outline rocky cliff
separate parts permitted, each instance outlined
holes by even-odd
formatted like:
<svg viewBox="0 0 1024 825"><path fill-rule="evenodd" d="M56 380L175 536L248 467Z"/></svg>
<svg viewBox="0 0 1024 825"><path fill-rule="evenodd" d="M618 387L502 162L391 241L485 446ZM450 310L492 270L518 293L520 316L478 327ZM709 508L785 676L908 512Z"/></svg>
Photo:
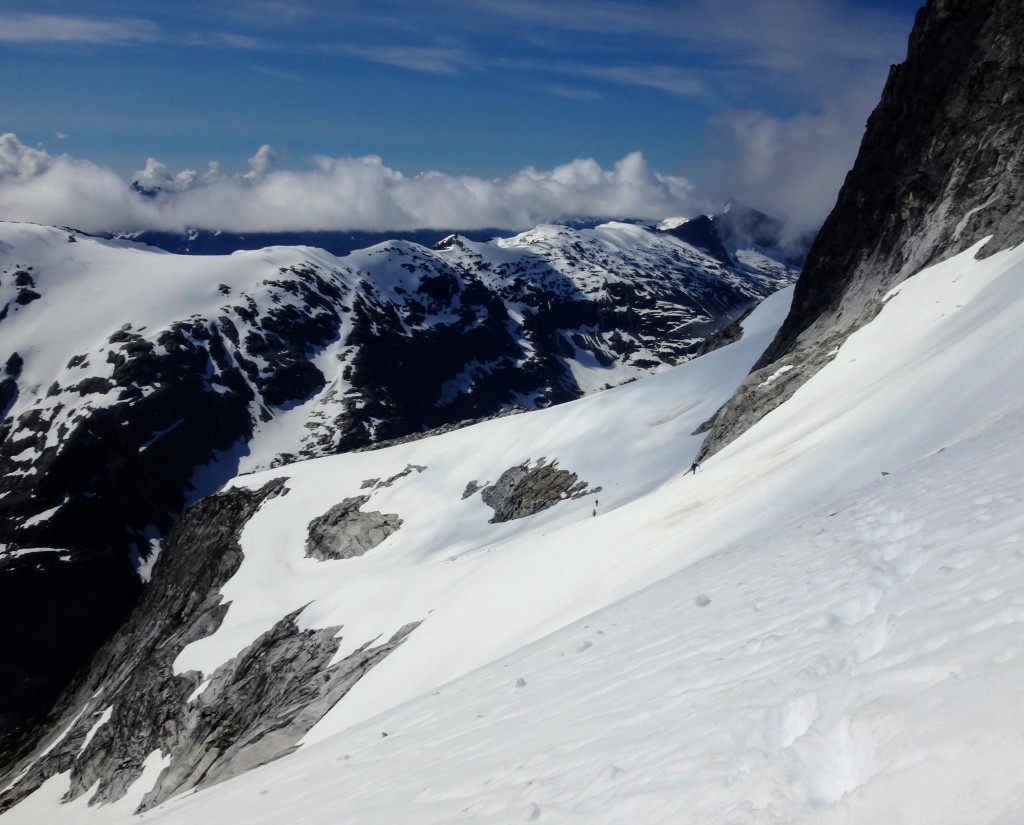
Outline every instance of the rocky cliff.
<svg viewBox="0 0 1024 825"><path fill-rule="evenodd" d="M833 356L841 342L876 315L890 289L926 266L990 238L978 254L989 255L1024 239L1024 54L1024 18L1017 0L930 0L918 13L904 63L892 67L879 104L869 119L858 157L840 192L836 204L811 249L796 289L790 317L732 400L718 413L701 455L711 455L788 398Z"/></svg>
<svg viewBox="0 0 1024 825"><path fill-rule="evenodd" d="M173 662L185 646L216 631L229 607L218 591L241 565L240 532L266 500L289 492L284 479L275 479L257 490L233 490L204 498L188 509L168 536L152 582L130 619L97 655L90 668L65 694L53 717L64 720L50 747L11 774L16 763L10 763L2 784L9 787L0 794L0 812L16 804L51 776L71 770L69 801L94 788L93 803L117 800L142 773L146 760L156 752L168 756L159 781L142 802L145 808L177 792L217 782L290 752L303 736L363 675L402 642L416 624L404 626L389 639L369 639L335 664L331 661L342 640L339 626L305 631L296 626L297 611L287 616L205 680L195 671L176 673Z"/></svg>

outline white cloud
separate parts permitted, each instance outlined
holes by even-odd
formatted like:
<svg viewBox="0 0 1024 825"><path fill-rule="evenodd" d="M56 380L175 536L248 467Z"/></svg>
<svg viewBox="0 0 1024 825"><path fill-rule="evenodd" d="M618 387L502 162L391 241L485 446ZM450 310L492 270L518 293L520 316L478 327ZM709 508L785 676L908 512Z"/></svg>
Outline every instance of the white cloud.
<svg viewBox="0 0 1024 825"><path fill-rule="evenodd" d="M777 82L781 76L820 88L822 73L837 81L859 72L865 65L887 64L904 53L906 40L905 15L897 15L893 10L864 8L860 3L826 0L686 0L640 3L617 0L562 0L558 3L536 0L446 0L450 6L471 7L475 13L458 17L457 24L469 25L478 20L504 19L513 36L542 29L550 36L559 32L569 36L548 41L560 48L571 47L576 33L643 37L645 49L634 52L676 54L681 47L692 57L700 55L708 62L694 68L707 74L702 78L708 85L724 71L733 70L750 79L755 72L770 73Z"/></svg>
<svg viewBox="0 0 1024 825"><path fill-rule="evenodd" d="M706 84L695 76L690 70L668 65L629 65L563 64L559 68L566 73L604 80L627 86L636 86L652 88L682 97L703 97L709 92Z"/></svg>
<svg viewBox="0 0 1024 825"><path fill-rule="evenodd" d="M248 173L226 176L215 162L202 175L193 170L173 171L152 157L135 176L140 186L157 194L145 197L106 167L24 146L13 134L0 135L0 219L74 226L92 232L143 229L181 230L190 227L243 231L338 229L399 230L422 228L524 228L543 222L582 216L655 218L700 212L707 205L686 178L659 174L648 165L640 153L629 154L607 170L591 159L578 159L550 170L527 168L504 179L489 180L430 171L411 177L386 166L379 157L317 157L312 171L277 169L272 148L263 145L250 160Z"/></svg>
<svg viewBox="0 0 1024 825"><path fill-rule="evenodd" d="M100 224L117 225L131 225L137 223L139 215L134 201L142 200L112 171L86 161L76 161L65 155L54 156L21 144L13 134L0 135L0 219L29 221L50 224L100 228Z"/></svg>
<svg viewBox="0 0 1024 825"><path fill-rule="evenodd" d="M470 60L462 50L454 48L423 46L399 46L345 46L338 49L346 54L373 62L438 75L450 75L458 73Z"/></svg>
<svg viewBox="0 0 1024 825"><path fill-rule="evenodd" d="M10 180L27 180L43 175L52 163L53 158L43 150L26 146L19 141L15 135L8 133L0 135L0 183Z"/></svg>
<svg viewBox="0 0 1024 825"><path fill-rule="evenodd" d="M184 170L173 176L166 165L151 157L147 159L144 169L137 171L134 176L135 182L142 188L149 191L160 189L169 189L175 191L182 191L190 187L194 182L196 174L194 170Z"/></svg>
<svg viewBox="0 0 1024 825"><path fill-rule="evenodd" d="M722 153L714 166L717 187L723 196L736 196L770 213L785 218L795 230L817 228L832 208L846 173L852 166L864 131L866 120L877 100L875 93L855 92L830 102L816 113L801 113L789 118L780 118L758 110L731 111L713 117L711 129Z"/></svg>
<svg viewBox="0 0 1024 825"><path fill-rule="evenodd" d="M103 20L74 16L22 13L0 14L0 42L19 43L61 43L74 42L97 43L122 43L152 41L158 37L158 28L148 21L130 18Z"/></svg>
<svg viewBox="0 0 1024 825"><path fill-rule="evenodd" d="M261 51L274 48L272 43L264 39L248 35L229 32L190 31L183 34L183 41L185 45L197 47L210 47L214 48L225 47L246 51Z"/></svg>
<svg viewBox="0 0 1024 825"><path fill-rule="evenodd" d="M544 91L552 95L563 98L585 102L601 100L603 97L600 92L593 89L565 84L554 83L544 87Z"/></svg>
<svg viewBox="0 0 1024 825"><path fill-rule="evenodd" d="M275 168L277 160L276 156L272 149L269 145L264 144L260 147L255 155L248 160L250 170L244 177L251 180L263 178Z"/></svg>
<svg viewBox="0 0 1024 825"><path fill-rule="evenodd" d="M309 84L315 81L308 75L298 72L271 67L249 62L241 64L253 72L294 82Z"/></svg>

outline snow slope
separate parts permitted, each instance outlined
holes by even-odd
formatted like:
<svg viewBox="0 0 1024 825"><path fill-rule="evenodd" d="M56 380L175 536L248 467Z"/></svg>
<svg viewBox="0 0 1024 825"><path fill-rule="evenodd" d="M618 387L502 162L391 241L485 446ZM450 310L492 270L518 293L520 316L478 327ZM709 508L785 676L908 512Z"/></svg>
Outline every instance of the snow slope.
<svg viewBox="0 0 1024 825"><path fill-rule="evenodd" d="M778 326L788 307L788 290L768 299L749 322L742 342L672 371L574 403L524 416L494 420L459 431L379 451L326 458L242 477L233 482L257 489L272 478L287 476L289 493L265 504L243 531L243 566L221 593L232 605L217 632L188 646L175 663L176 670L212 672L285 615L306 605L300 627L345 626L335 662L372 638L387 638L408 622L427 620L394 654L367 674L311 735L314 739L477 667L628 592L677 563L658 554L623 559L623 544L599 541L607 525L591 514L613 513L677 476L688 465L701 439L691 434L725 399ZM462 498L469 482L494 482L508 467L541 459L555 461L601 491L525 519L495 525L479 495ZM384 544L360 558L324 563L305 557L306 525L340 500L366 491L365 481L391 478L409 467L422 468L375 490L363 510L398 514L405 523ZM465 628L468 616L480 632L467 637ZM575 523L579 529L567 536L562 529Z"/></svg>
<svg viewBox="0 0 1024 825"><path fill-rule="evenodd" d="M792 398L691 476L681 475L699 439L685 440L688 395L717 355L723 366L731 347L654 378L549 411L498 421L378 453L327 458L287 468L291 493L268 502L242 536L247 559L224 593L233 603L220 631L184 650L178 665L208 670L259 631L274 613L310 595L316 578L323 590L301 619L309 625L343 624L358 645L374 621L426 620L314 729L298 753L141 816L145 822L349 823L456 822L940 823L1009 825L1024 820L1024 711L1016 686L1024 676L1024 541L1022 359L1024 248L975 261L970 250L901 284L876 320L850 337L825 367ZM490 526L478 496L450 501L466 483L542 454L603 488L595 517L589 496L518 522ZM297 556L306 520L354 491L371 471L398 473L408 462L426 466L375 492L372 507L409 519L399 532L361 559L318 563ZM0 822L122 822L125 809L52 808L67 781L57 776ZM770 305L751 324L769 326ZM238 480L254 487L268 475Z"/></svg>

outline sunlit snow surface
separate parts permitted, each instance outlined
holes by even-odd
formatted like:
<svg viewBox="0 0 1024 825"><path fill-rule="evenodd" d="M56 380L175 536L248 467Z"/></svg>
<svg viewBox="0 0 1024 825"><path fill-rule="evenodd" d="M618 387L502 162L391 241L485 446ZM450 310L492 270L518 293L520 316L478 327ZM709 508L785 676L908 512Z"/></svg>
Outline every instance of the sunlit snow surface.
<svg viewBox="0 0 1024 825"><path fill-rule="evenodd" d="M267 504L243 536L247 559L224 593L234 601L221 632L185 650L178 666L208 668L261 630L270 614L309 592L312 569L331 587L302 616L306 624L344 623L345 644L360 645L374 621L426 621L323 720L296 754L146 814L141 821L173 825L201 822L326 823L922 823L1014 825L1024 820L1024 632L1024 377L1023 249L973 261L971 250L904 283L874 322L854 335L798 394L691 476L681 476L699 439L688 440L695 378L711 358L562 408L495 422L397 449L285 467L292 492ZM400 532L359 560L319 563L300 558L305 523L371 476L395 474L409 462L427 466L379 492L367 506L407 518ZM459 498L466 481L494 479L501 466L544 455L603 489L595 518L591 497L507 525L490 525L479 497ZM53 809L63 779L55 778L0 822L121 822L125 809ZM239 480L256 485L275 473Z"/></svg>

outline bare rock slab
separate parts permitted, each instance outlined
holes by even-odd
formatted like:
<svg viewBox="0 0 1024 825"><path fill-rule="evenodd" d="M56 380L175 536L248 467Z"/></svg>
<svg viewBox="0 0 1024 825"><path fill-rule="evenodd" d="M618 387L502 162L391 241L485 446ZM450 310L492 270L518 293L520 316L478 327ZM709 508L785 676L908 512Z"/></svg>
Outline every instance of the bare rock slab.
<svg viewBox="0 0 1024 825"><path fill-rule="evenodd" d="M398 530L403 522L397 514L387 514L377 511L364 512L360 508L370 500L368 495L348 497L332 507L323 515L309 522L306 546L306 556L323 561L346 559L360 556L382 543L386 538Z"/></svg>
<svg viewBox="0 0 1024 825"><path fill-rule="evenodd" d="M580 498L601 491L600 487L589 489L586 481L579 480L577 474L557 467L557 460L548 464L542 457L531 467L529 462L506 469L494 484L481 489L481 499L496 512L489 523L498 523L525 517L545 510L564 500Z"/></svg>

